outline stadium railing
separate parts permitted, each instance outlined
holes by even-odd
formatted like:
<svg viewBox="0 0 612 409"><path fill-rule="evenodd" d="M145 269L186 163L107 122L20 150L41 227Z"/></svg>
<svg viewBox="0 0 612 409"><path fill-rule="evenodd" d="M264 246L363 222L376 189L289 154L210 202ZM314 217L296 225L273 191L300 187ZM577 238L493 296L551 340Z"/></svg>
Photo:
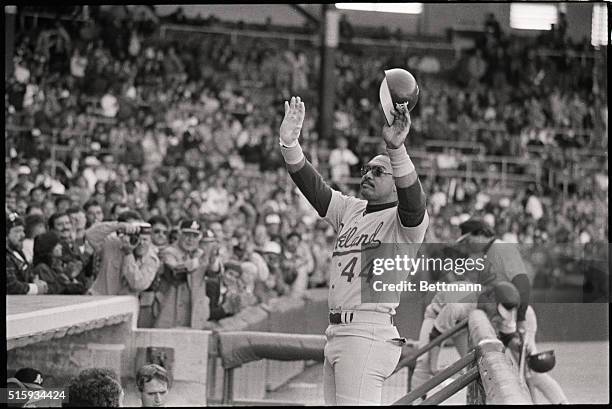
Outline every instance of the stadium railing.
<svg viewBox="0 0 612 409"><path fill-rule="evenodd" d="M531 404L532 400L525 384L520 381L516 370L507 356L503 344L498 340L495 332L484 311L476 310L471 313L469 318L401 361L395 372L401 369L403 365L414 366L417 357L425 353L434 346L468 328L471 351L466 355L394 403L394 405L410 404L452 376L465 369L468 370L426 400L422 404L438 404L468 386L467 404ZM298 361L313 360L319 362L323 360L325 340L323 335L258 331L249 330L248 326L244 329L233 330L229 328L225 331L217 332L217 346L215 350L220 358L223 369L222 404L247 404L234 398L235 372L244 365L262 360Z"/></svg>
<svg viewBox="0 0 612 409"><path fill-rule="evenodd" d="M220 34L230 36L234 42L240 36L274 39L276 40L281 39L286 40L291 48L299 41L312 45L317 45L320 41L320 33L304 34L292 33L284 31L265 31L241 29L235 29L216 27L206 27L184 24L170 24L166 23L160 25L160 38L165 39L171 31L210 34ZM454 58L456 51L452 44L439 41L424 42L418 41L396 40L392 41L386 40L381 40L359 37L355 37L348 41L341 39L339 44L343 45L350 44L355 46L378 47L389 47L407 49L415 49L433 51L448 53L448 58Z"/></svg>

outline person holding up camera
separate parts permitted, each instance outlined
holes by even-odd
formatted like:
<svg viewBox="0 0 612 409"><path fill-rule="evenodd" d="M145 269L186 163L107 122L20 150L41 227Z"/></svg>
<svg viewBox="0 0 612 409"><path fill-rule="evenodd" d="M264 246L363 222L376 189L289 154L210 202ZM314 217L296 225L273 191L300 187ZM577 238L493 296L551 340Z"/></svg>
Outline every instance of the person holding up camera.
<svg viewBox="0 0 612 409"><path fill-rule="evenodd" d="M160 266L160 261L151 243L151 229L149 223L144 223L140 215L131 210L119 214L118 221L96 223L86 231L85 236L87 240L101 259L100 270L89 292L93 295L115 295L138 294L148 288L153 281Z"/></svg>

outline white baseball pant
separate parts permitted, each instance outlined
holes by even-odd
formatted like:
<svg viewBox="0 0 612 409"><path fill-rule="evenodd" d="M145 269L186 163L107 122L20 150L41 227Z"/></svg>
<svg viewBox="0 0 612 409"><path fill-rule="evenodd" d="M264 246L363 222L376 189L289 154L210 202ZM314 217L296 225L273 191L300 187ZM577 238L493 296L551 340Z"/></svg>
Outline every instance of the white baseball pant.
<svg viewBox="0 0 612 409"><path fill-rule="evenodd" d="M402 346L389 340L400 337L396 327L391 324L353 323L348 324L329 325L325 333L327 340L324 351L325 358L324 365L324 390L325 404L334 406L355 405L381 405L383 383L393 372L399 362Z"/></svg>

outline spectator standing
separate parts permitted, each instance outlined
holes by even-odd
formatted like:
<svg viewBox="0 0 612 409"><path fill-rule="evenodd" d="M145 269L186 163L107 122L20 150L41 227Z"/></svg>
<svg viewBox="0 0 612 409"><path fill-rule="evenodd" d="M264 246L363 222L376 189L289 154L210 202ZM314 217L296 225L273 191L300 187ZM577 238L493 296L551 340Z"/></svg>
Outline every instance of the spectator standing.
<svg viewBox="0 0 612 409"><path fill-rule="evenodd" d="M16 213L12 213L6 216L6 274L7 294L14 294L31 295L44 294L48 291L47 283L35 277L31 274L31 267L22 251L23 241L25 237L24 226L24 221Z"/></svg>
<svg viewBox="0 0 612 409"><path fill-rule="evenodd" d="M350 177L350 166L356 165L359 161L358 157L348 148L348 142L346 138L340 137L338 140L338 147L330 152L329 163L331 167L331 180L336 183L341 183L342 179Z"/></svg>
<svg viewBox="0 0 612 409"><path fill-rule="evenodd" d="M290 284L285 279L285 275L283 271L282 260L282 248L280 244L274 241L268 241L263 248L263 256L268 266L270 273L267 281L266 286L274 291L276 295L280 296L289 294L291 290Z"/></svg>
<svg viewBox="0 0 612 409"><path fill-rule="evenodd" d="M67 212L71 220L73 231L73 250L75 254L79 256L83 266L82 272L78 278L89 288L93 282L94 276L94 250L85 238L85 233L87 221L85 213L83 210L77 207L69 208Z"/></svg>
<svg viewBox="0 0 612 409"><path fill-rule="evenodd" d="M160 308L159 316L155 319L155 328L191 327L192 323L193 302L202 303L208 308L209 304L208 296L204 295L192 300L192 289L200 289L204 280L207 260L204 259L205 253L198 245L202 237L202 226L196 220L185 220L180 223L178 241L166 247L160 253L160 258L164 266L163 273L161 277L159 296Z"/></svg>
<svg viewBox="0 0 612 409"><path fill-rule="evenodd" d="M295 297L301 296L307 288L309 275L314 271L314 261L311 253L307 246L303 243L301 235L296 232L292 232L287 236L286 245L283 253L286 266L290 266L291 270L294 270L296 274L295 280L291 285L291 295Z"/></svg>
<svg viewBox="0 0 612 409"><path fill-rule="evenodd" d="M87 230L85 235L95 252L99 254L101 261L100 270L90 290L93 295L114 295L137 294L145 290L151 285L160 266L159 258L151 245L151 235L138 213L131 211L126 211L120 215L117 222L104 222L98 223Z"/></svg>
<svg viewBox="0 0 612 409"><path fill-rule="evenodd" d="M71 278L76 278L80 276L84 269L84 264L78 249L75 244L75 240L72 222L69 215L66 213L55 213L49 218L48 225L49 231L54 231L60 239L63 248L61 257L63 264L62 270L66 272Z"/></svg>
<svg viewBox="0 0 612 409"><path fill-rule="evenodd" d="M155 318L159 315L160 304L158 294L160 289L161 277L163 270L163 264L160 262L159 268L151 285L144 291L140 293L140 311L138 319L138 327L143 328L152 328L155 322ZM169 245L168 238L169 240L170 226L169 221L163 216L154 216L147 221L151 226L151 238L152 242L151 246L159 258L159 254Z"/></svg>
<svg viewBox="0 0 612 409"><path fill-rule="evenodd" d="M160 251L164 249L169 243L168 241L170 229L170 223L166 217L162 216L154 216L148 221L151 226L152 230L152 241L157 250Z"/></svg>

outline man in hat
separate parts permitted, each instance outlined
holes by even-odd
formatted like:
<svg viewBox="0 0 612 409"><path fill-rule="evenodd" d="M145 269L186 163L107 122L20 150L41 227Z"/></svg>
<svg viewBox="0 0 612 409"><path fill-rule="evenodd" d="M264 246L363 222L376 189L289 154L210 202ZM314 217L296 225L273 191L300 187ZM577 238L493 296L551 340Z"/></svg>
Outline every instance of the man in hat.
<svg viewBox="0 0 612 409"><path fill-rule="evenodd" d="M164 270L161 276L159 296L160 310L155 322L155 328L191 327L194 322L192 322L192 311L209 308L209 300L205 292L205 275L210 266L210 253L200 248L200 242L203 237L201 224L195 220L182 220L179 226L178 241L164 248L160 253L160 258L164 266ZM209 318L198 317L198 322L205 321ZM195 291L197 298L193 297Z"/></svg>
<svg viewBox="0 0 612 409"><path fill-rule="evenodd" d="M138 213L133 211L126 211L119 215L118 221L96 223L84 233L87 240L101 259L100 269L92 286L90 292L95 295L114 295L137 294L147 289L153 281L160 266L160 261L151 243L151 237L150 226L144 222Z"/></svg>
<svg viewBox="0 0 612 409"><path fill-rule="evenodd" d="M16 213L12 213L6 216L6 272L7 294L35 295L47 293L48 288L47 283L35 277L31 277L31 267L22 251L23 245L23 241L25 238L24 221Z"/></svg>
<svg viewBox="0 0 612 409"><path fill-rule="evenodd" d="M525 329L526 310L529 304L531 286L524 263L516 245L504 242L495 236L493 229L482 220L478 219L470 219L460 224L461 235L457 242L457 248L467 254L485 258L485 268L478 280L482 284L489 284L501 281L511 282L517 289L521 298L521 302L517 310L517 320L519 328ZM535 350L535 345L530 341L527 345L527 350Z"/></svg>
<svg viewBox="0 0 612 409"><path fill-rule="evenodd" d="M276 238L280 238L281 217L275 213L271 213L266 216L264 220L265 225L268 233L268 236L272 239Z"/></svg>

